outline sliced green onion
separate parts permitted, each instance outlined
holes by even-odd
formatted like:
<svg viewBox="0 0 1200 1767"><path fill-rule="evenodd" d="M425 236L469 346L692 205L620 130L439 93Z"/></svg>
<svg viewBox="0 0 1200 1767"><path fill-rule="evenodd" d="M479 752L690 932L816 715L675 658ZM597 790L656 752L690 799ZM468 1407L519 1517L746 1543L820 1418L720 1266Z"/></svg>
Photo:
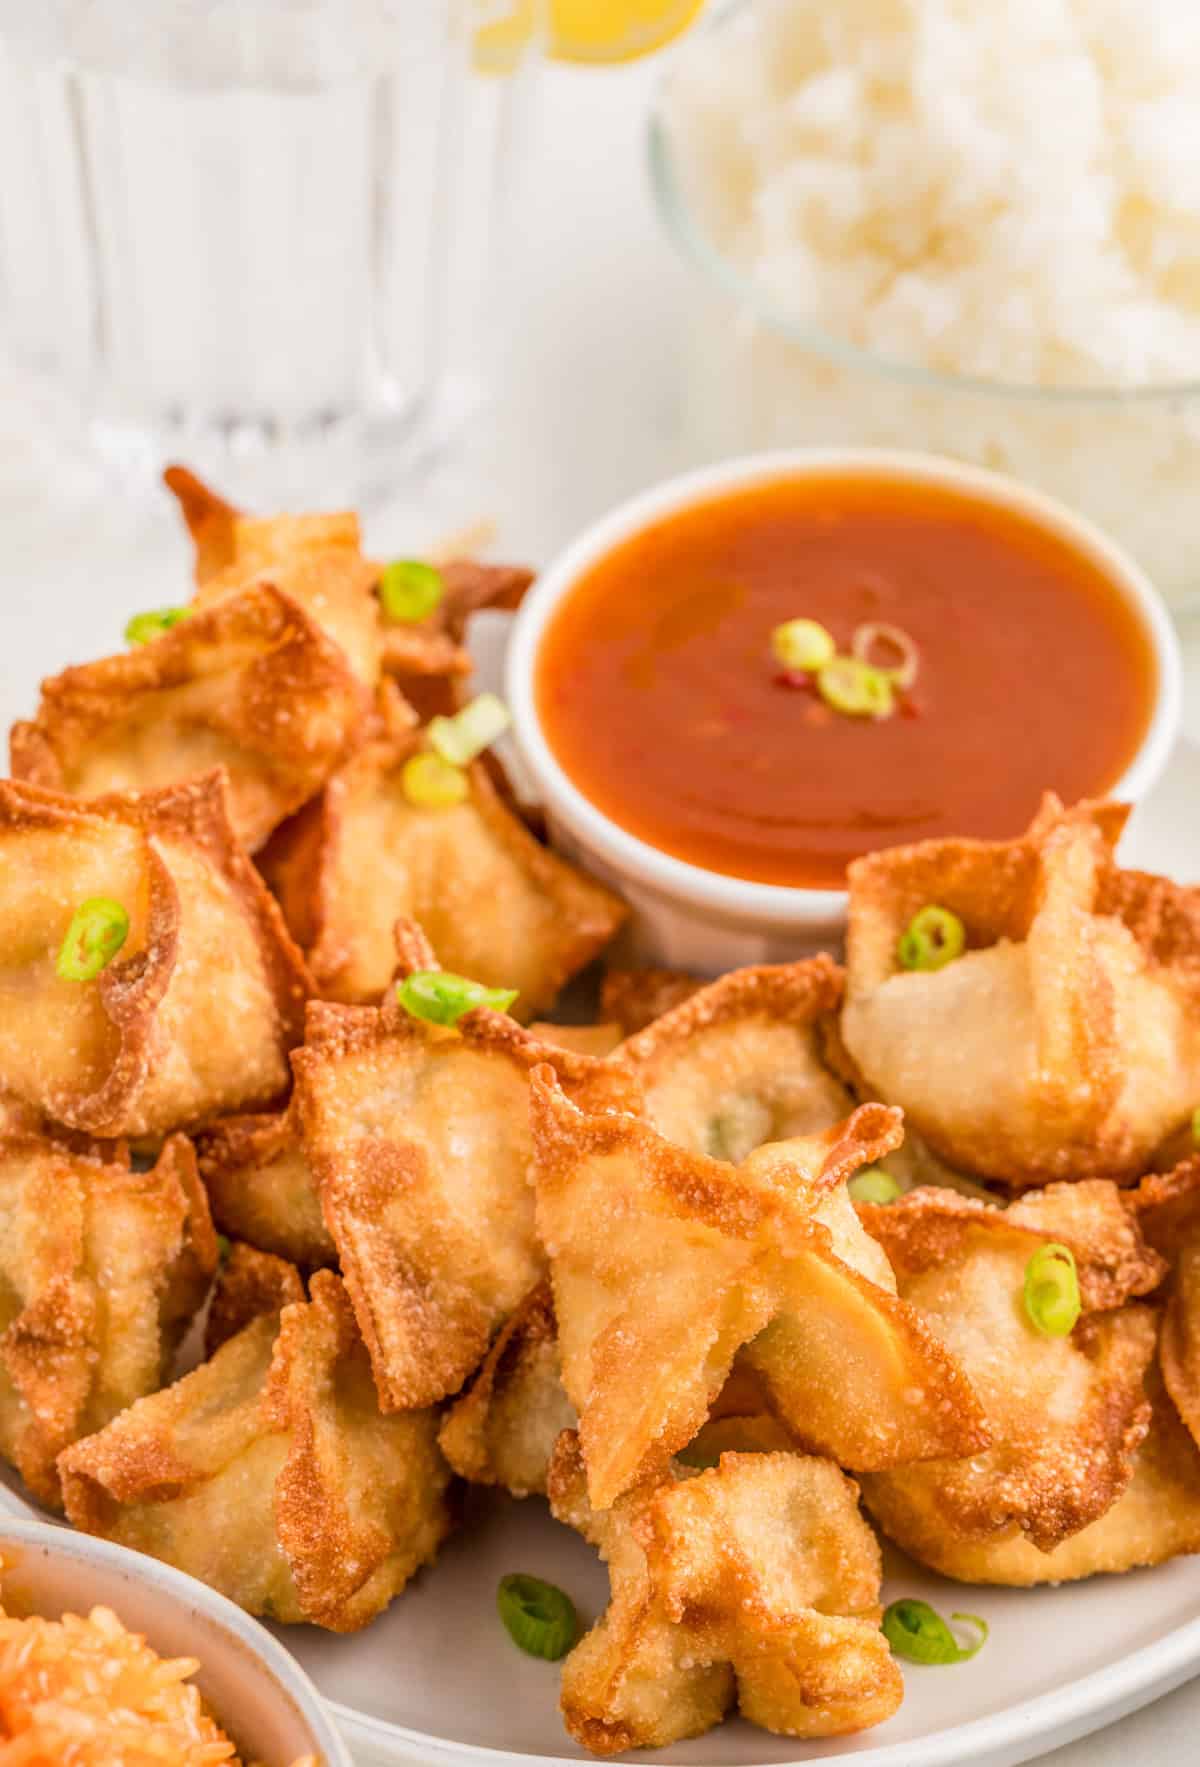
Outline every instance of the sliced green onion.
<svg viewBox="0 0 1200 1767"><path fill-rule="evenodd" d="M497 1592L497 1606L501 1620L516 1645L525 1653L550 1661L560 1660L572 1647L579 1632L575 1608L569 1597L559 1588L538 1578L521 1574L510 1574L501 1579Z"/></svg>
<svg viewBox="0 0 1200 1767"><path fill-rule="evenodd" d="M890 1204L902 1194L901 1187L893 1177L881 1168L868 1165L849 1179L847 1188L852 1201L880 1205Z"/></svg>
<svg viewBox="0 0 1200 1767"><path fill-rule="evenodd" d="M886 673L854 657L836 656L817 670L816 679L819 694L833 709L844 715L882 720L892 717L895 709L895 698L892 683Z"/></svg>
<svg viewBox="0 0 1200 1767"><path fill-rule="evenodd" d="M980 1616L957 1612L951 1614L951 1620L979 1628L979 1637L966 1645L959 1644L947 1622L926 1602L911 1598L903 1598L890 1604L883 1615L882 1628L894 1654L914 1663L933 1665L956 1663L970 1659L981 1649L989 1634L988 1624Z"/></svg>
<svg viewBox="0 0 1200 1767"><path fill-rule="evenodd" d="M907 689L915 683L919 669L919 652L914 640L901 627L881 622L868 622L856 628L851 641L851 653L857 659L880 670L896 687ZM888 647L893 654L893 661L881 662L875 654L882 647Z"/></svg>
<svg viewBox="0 0 1200 1767"><path fill-rule="evenodd" d="M129 917L124 908L114 900L98 897L84 901L73 915L56 961L56 973L61 979L84 982L94 979L111 961L123 946L129 931Z"/></svg>
<svg viewBox="0 0 1200 1767"><path fill-rule="evenodd" d="M1191 1134L1194 1145L1200 1148L1200 1106L1193 1113L1191 1119Z"/></svg>
<svg viewBox="0 0 1200 1767"><path fill-rule="evenodd" d="M441 572L429 564L414 559L397 559L385 566L380 577L379 596L383 610L389 620L404 623L415 623L427 618L443 600L444 582Z"/></svg>
<svg viewBox="0 0 1200 1767"><path fill-rule="evenodd" d="M401 769L401 787L408 801L420 808L447 808L463 802L469 794L469 782L467 776L459 767L451 765L438 754L423 752L410 757Z"/></svg>
<svg viewBox="0 0 1200 1767"><path fill-rule="evenodd" d="M1081 1314L1081 1300L1075 1259L1069 1247L1053 1242L1041 1246L1028 1261L1025 1272L1023 1296L1026 1313L1036 1329L1045 1336L1065 1337L1071 1332Z"/></svg>
<svg viewBox="0 0 1200 1767"><path fill-rule="evenodd" d="M460 767L468 765L509 727L510 715L503 701L494 693L482 693L453 717L437 716L432 719L426 732L431 748L448 763Z"/></svg>
<svg viewBox="0 0 1200 1767"><path fill-rule="evenodd" d="M966 930L963 922L955 913L939 905L931 904L920 909L912 919L899 940L897 952L900 965L907 970L930 971L940 969L961 955L966 946Z"/></svg>
<svg viewBox="0 0 1200 1767"><path fill-rule="evenodd" d="M218 1233L216 1237L217 1242L219 1265L224 1266L227 1262L231 1253L232 1247L230 1239L222 1233Z"/></svg>
<svg viewBox="0 0 1200 1767"><path fill-rule="evenodd" d="M811 619L797 618L776 626L771 634L771 647L773 655L785 668L806 673L816 672L835 657L836 647L833 637L823 625Z"/></svg>
<svg viewBox="0 0 1200 1767"><path fill-rule="evenodd" d="M413 1016L440 1025L453 1025L465 1013L480 1006L500 1012L507 1012L518 996L518 990L489 987L450 972L431 970L415 972L396 985L397 1001Z"/></svg>
<svg viewBox="0 0 1200 1767"><path fill-rule="evenodd" d="M124 628L124 640L131 645L142 645L158 637L192 615L193 610L186 605L138 613L131 617Z"/></svg>

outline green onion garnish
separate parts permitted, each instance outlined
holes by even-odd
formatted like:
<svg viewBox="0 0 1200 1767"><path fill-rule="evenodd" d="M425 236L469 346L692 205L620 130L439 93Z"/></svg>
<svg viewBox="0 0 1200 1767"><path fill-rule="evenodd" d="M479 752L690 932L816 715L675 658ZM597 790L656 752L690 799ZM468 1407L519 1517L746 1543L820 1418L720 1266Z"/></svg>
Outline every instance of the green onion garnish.
<svg viewBox="0 0 1200 1767"><path fill-rule="evenodd" d="M426 733L431 747L447 763L460 767L468 765L508 728L510 717L504 702L493 693L482 693L453 717L437 716L432 719Z"/></svg>
<svg viewBox="0 0 1200 1767"><path fill-rule="evenodd" d="M892 716L895 709L895 697L892 682L886 673L854 657L836 656L820 667L816 674L817 688L822 698L835 710L847 716L884 720Z"/></svg>
<svg viewBox="0 0 1200 1767"><path fill-rule="evenodd" d="M118 953L128 936L130 919L123 907L113 899L89 898L75 911L57 957L56 972L61 979L83 982L93 980Z"/></svg>
<svg viewBox="0 0 1200 1767"><path fill-rule="evenodd" d="M901 1187L893 1177L881 1168L869 1165L856 1173L848 1182L848 1193L853 1201L881 1205L889 1204L902 1194Z"/></svg>
<svg viewBox="0 0 1200 1767"><path fill-rule="evenodd" d="M578 1631L576 1611L570 1599L561 1589L538 1578L521 1574L509 1574L500 1581L497 1592L497 1605L501 1620L516 1645L525 1653L550 1661L558 1661L573 1647Z"/></svg>
<svg viewBox="0 0 1200 1767"><path fill-rule="evenodd" d="M124 640L131 645L142 645L158 637L191 616L193 610L187 606L179 606L144 612L131 616L124 629Z"/></svg>
<svg viewBox="0 0 1200 1767"><path fill-rule="evenodd" d="M445 594L442 573L429 564L414 559L398 559L387 564L382 571L379 586L379 597L384 612L390 621L405 623L414 623L423 620L437 608Z"/></svg>
<svg viewBox="0 0 1200 1767"><path fill-rule="evenodd" d="M909 923L898 943L898 959L903 969L927 971L940 969L961 955L965 948L966 932L964 924L958 916L946 908L932 904L921 908Z"/></svg>
<svg viewBox="0 0 1200 1767"><path fill-rule="evenodd" d="M415 972L396 985L397 1001L413 1016L435 1024L451 1026L466 1012L479 1007L486 1007L499 1012L507 1012L518 996L518 990L491 987L449 972L431 970Z"/></svg>
<svg viewBox="0 0 1200 1767"><path fill-rule="evenodd" d="M926 1602L910 1598L903 1598L890 1604L883 1615L882 1629L894 1654L912 1662L927 1665L958 1663L973 1657L987 1640L989 1629L987 1622L978 1616L956 1612L951 1615L952 1620L979 1628L980 1636L970 1644L960 1645L947 1622Z"/></svg>
<svg viewBox="0 0 1200 1767"><path fill-rule="evenodd" d="M919 669L919 653L914 640L901 627L881 622L868 622L857 627L851 639L851 654L858 659L879 669L897 688L908 689L915 683ZM891 652L891 661L881 661L877 654L881 647Z"/></svg>
<svg viewBox="0 0 1200 1767"><path fill-rule="evenodd" d="M227 1262L231 1254L232 1247L230 1239L222 1233L217 1233L216 1238L217 1242L219 1265L224 1266Z"/></svg>
<svg viewBox="0 0 1200 1767"><path fill-rule="evenodd" d="M1193 1144L1200 1148L1200 1106L1193 1113L1191 1119L1191 1133Z"/></svg>
<svg viewBox="0 0 1200 1767"><path fill-rule="evenodd" d="M835 657L836 650L835 641L826 628L816 621L805 618L797 618L780 624L772 630L770 643L773 656L785 668L806 673L816 672Z"/></svg>
<svg viewBox="0 0 1200 1767"><path fill-rule="evenodd" d="M449 764L437 754L424 752L412 756L406 761L401 771L401 786L407 801L421 808L447 808L463 802L469 794L469 782L467 776L460 768Z"/></svg>
<svg viewBox="0 0 1200 1767"><path fill-rule="evenodd" d="M1075 1259L1069 1247L1058 1243L1046 1243L1028 1261L1025 1272L1023 1296L1026 1313L1036 1329L1045 1336L1064 1337L1069 1335L1081 1314L1081 1300Z"/></svg>

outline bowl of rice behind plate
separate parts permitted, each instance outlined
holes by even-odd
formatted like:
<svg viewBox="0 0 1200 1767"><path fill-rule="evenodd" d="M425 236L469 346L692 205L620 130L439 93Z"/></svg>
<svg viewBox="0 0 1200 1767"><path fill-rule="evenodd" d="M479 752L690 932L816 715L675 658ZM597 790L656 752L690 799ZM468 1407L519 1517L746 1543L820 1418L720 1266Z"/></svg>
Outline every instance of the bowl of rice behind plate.
<svg viewBox="0 0 1200 1767"><path fill-rule="evenodd" d="M651 174L663 227L698 273L685 346L687 423L691 443L709 453L844 444L927 450L989 467L1041 488L1099 523L1136 558L1172 606L1200 610L1200 603L1200 190L1200 10L1168 0L1014 0L1000 8L977 0L735 0L682 43L669 65L650 124Z"/></svg>
<svg viewBox="0 0 1200 1767"><path fill-rule="evenodd" d="M114 1762L160 1759L177 1767L351 1767L350 1757L308 1676L266 1630L224 1598L185 1574L118 1546L44 1523L3 1518L0 1524L0 1760L51 1760L63 1767L108 1767Z"/></svg>

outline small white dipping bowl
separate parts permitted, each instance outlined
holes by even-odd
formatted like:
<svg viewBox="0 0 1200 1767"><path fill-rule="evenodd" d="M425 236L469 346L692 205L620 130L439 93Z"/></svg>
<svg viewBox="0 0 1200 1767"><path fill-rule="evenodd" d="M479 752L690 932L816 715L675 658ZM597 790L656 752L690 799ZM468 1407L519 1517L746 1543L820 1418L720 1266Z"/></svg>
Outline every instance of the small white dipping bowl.
<svg viewBox="0 0 1200 1767"><path fill-rule="evenodd" d="M9 1613L59 1619L65 1611L85 1615L96 1605L111 1607L128 1631L143 1634L152 1648L163 1658L194 1657L200 1666L192 1678L216 1722L231 1736L243 1760L283 1767L308 1754L324 1767L352 1767L351 1758L310 1680L286 1650L257 1622L225 1598L186 1574L128 1549L72 1531L63 1526L0 1516L0 1594Z"/></svg>
<svg viewBox="0 0 1200 1767"><path fill-rule="evenodd" d="M1145 793L1161 773L1176 739L1181 715L1181 663L1175 630L1155 589L1139 566L1094 525L1038 491L998 474L935 456L880 450L838 449L783 452L745 457L694 472L652 488L607 515L572 543L539 578L516 618L508 653L506 687L517 743L542 802L555 846L622 893L631 906L630 954L637 960L712 974L747 963L789 961L840 942L845 919L846 892L765 884L711 872L667 854L620 827L579 790L555 757L539 722L535 691L536 664L543 633L556 606L594 565L627 539L676 513L748 487L831 474L869 474L895 481L938 486L1017 513L1058 536L1099 567L1138 618L1155 656L1158 692L1146 735L1112 796L1132 803Z"/></svg>

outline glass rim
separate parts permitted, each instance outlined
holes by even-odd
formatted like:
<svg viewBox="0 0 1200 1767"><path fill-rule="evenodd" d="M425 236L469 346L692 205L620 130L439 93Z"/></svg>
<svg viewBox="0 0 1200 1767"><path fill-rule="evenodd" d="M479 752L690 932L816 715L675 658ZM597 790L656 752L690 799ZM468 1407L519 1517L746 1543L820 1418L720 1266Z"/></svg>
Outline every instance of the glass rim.
<svg viewBox="0 0 1200 1767"><path fill-rule="evenodd" d="M684 191L666 117L666 97L673 71L670 63L658 81L647 122L645 145L651 189L660 223L682 259L734 300L740 310L805 351L864 374L935 391L1065 407L1076 405L1110 406L1159 404L1169 400L1200 398L1200 381L1145 382L1128 385L1043 384L954 373L871 350L796 317L718 247L697 219ZM679 49L681 56L703 35L716 35L749 6L750 0L734 0L716 10Z"/></svg>

